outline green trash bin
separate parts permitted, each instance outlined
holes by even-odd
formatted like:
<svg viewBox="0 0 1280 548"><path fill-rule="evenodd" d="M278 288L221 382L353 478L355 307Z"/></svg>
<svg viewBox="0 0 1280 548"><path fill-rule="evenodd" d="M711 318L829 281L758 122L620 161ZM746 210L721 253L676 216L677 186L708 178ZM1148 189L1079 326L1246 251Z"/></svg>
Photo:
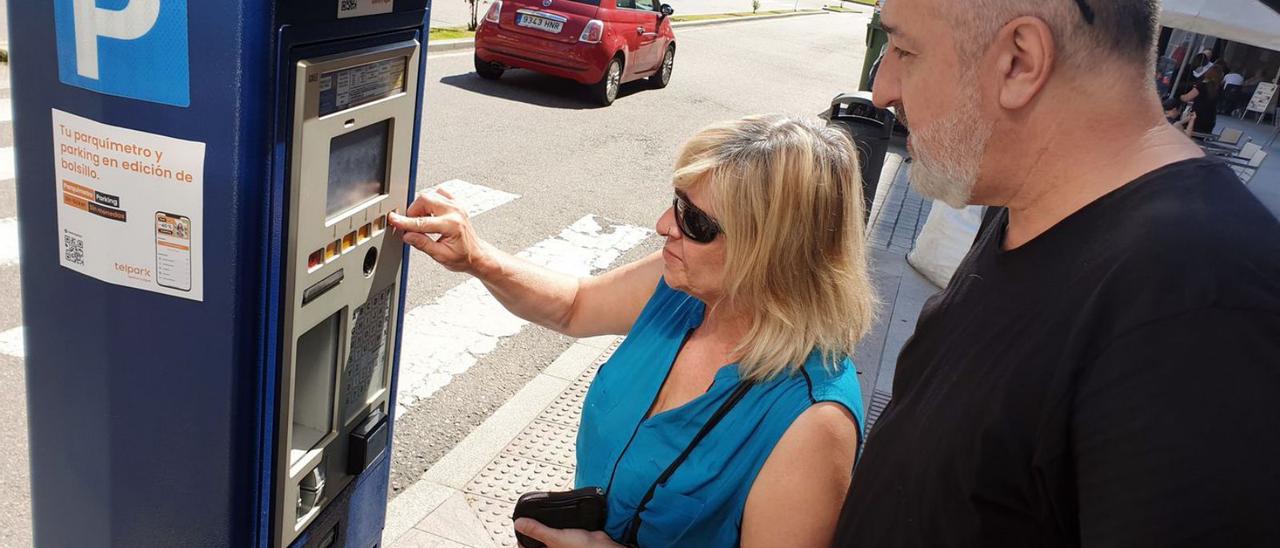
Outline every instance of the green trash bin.
<svg viewBox="0 0 1280 548"><path fill-rule="evenodd" d="M866 39L867 48L861 73L858 89L864 91L870 91L869 76L875 60L879 57L888 41L888 36L881 25L878 5L871 21L868 25Z"/></svg>

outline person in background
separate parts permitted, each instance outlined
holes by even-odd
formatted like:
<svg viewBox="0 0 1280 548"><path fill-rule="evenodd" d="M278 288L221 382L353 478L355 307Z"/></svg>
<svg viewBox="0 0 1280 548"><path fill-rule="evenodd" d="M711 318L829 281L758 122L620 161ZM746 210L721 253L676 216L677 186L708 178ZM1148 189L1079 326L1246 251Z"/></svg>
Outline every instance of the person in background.
<svg viewBox="0 0 1280 548"><path fill-rule="evenodd" d="M881 13L890 46L873 91L876 105L904 107L915 159L909 174L915 188L954 207L969 204L990 206L972 248L945 289L925 303L914 333L901 351L893 378L892 398L870 431L843 509L837 547L1280 547L1280 224L1230 169L1166 122L1151 79L1161 0L892 0Z"/></svg>
<svg viewBox="0 0 1280 548"><path fill-rule="evenodd" d="M1244 76L1237 71L1232 70L1223 62L1223 69L1226 73L1223 79L1223 95L1219 110L1219 114L1233 115L1235 111L1239 108L1240 96L1242 90L1245 82Z"/></svg>
<svg viewBox="0 0 1280 548"><path fill-rule="evenodd" d="M513 314L572 337L627 334L625 341L599 370L586 395L577 442L577 486L605 488L609 517L605 531L559 530L526 518L515 523L517 530L554 548L627 544L700 547L829 546L859 445L863 410L857 374L849 355L872 324L876 298L867 268L860 176L856 151L848 135L817 120L766 115L714 125L698 133L680 149L673 178L674 201L657 221L657 233L666 240L662 251L607 273L582 279L550 271L503 252L478 239L462 208L443 195L423 194L391 224L406 232L404 240L450 269L475 275ZM688 449L688 458L663 482L657 480ZM714 424L700 443L692 441L707 424Z"/></svg>
<svg viewBox="0 0 1280 548"><path fill-rule="evenodd" d="M1196 119L1192 127L1195 133L1211 134L1216 126L1218 104L1222 97L1223 79L1224 75L1220 66L1213 65L1203 75L1192 90L1180 97L1183 102L1192 103L1192 109Z"/></svg>
<svg viewBox="0 0 1280 548"><path fill-rule="evenodd" d="M1199 54L1193 58L1192 65L1195 67L1192 73L1195 79L1201 79L1208 70L1215 65L1213 49L1206 48Z"/></svg>

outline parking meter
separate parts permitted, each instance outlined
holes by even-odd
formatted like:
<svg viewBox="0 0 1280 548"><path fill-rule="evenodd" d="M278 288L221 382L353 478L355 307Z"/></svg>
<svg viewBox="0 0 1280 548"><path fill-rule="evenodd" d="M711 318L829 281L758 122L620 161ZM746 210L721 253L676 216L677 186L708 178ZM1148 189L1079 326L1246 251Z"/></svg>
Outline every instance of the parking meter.
<svg viewBox="0 0 1280 548"><path fill-rule="evenodd" d="M415 185L428 0L53 0L10 3L11 47L34 533L37 546L377 546L385 518L398 355L406 273L405 245L387 223L388 213L405 210Z"/></svg>

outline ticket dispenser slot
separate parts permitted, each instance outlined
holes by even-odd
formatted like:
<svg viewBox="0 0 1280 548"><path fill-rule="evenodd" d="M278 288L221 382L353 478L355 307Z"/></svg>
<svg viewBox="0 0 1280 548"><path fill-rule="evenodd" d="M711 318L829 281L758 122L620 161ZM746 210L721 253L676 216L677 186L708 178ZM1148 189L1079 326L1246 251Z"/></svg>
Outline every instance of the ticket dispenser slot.
<svg viewBox="0 0 1280 548"><path fill-rule="evenodd" d="M289 183L288 236L279 414L273 499L275 546L288 546L346 486L384 452L389 442L386 425L396 326L403 243L395 231L385 230L388 213L406 208L411 170L420 44L412 40L340 54L299 60L296 65Z"/></svg>

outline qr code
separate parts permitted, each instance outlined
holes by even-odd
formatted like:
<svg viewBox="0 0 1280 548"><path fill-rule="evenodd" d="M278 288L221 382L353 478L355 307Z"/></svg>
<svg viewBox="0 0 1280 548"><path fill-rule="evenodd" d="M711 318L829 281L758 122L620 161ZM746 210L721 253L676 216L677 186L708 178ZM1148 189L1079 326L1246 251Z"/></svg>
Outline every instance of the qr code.
<svg viewBox="0 0 1280 548"><path fill-rule="evenodd" d="M356 10L358 6L357 0L340 0L339 12L351 11Z"/></svg>
<svg viewBox="0 0 1280 548"><path fill-rule="evenodd" d="M66 261L72 263L84 266L84 242L82 238L72 233L68 232L64 234L64 256Z"/></svg>

